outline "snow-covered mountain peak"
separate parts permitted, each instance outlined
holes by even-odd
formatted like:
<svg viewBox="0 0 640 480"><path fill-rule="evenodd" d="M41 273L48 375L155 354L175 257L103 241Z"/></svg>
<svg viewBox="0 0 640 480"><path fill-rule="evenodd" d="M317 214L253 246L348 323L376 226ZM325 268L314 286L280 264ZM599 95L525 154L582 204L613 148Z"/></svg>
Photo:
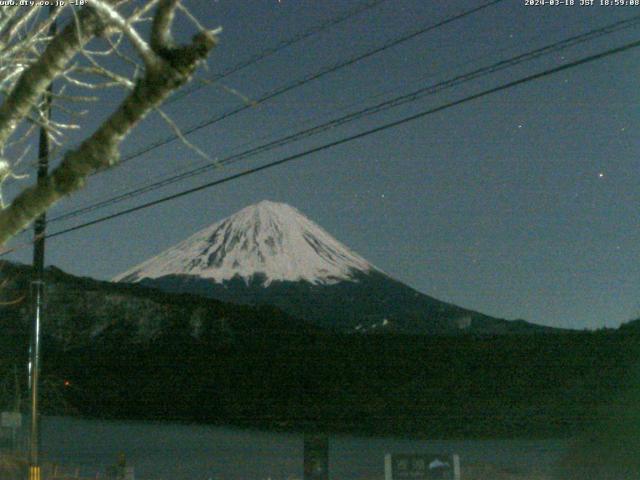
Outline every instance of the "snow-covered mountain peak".
<svg viewBox="0 0 640 480"><path fill-rule="evenodd" d="M357 272L368 272L376 268L371 264L339 242L329 234L294 208L286 204L267 201L249 206L211 226L204 229L171 248L114 278L115 281L135 282L147 278L152 279L170 275L193 275L220 283L238 276L248 281L258 274L264 279L265 286L275 281L305 281L315 284L330 284L345 280L353 280Z"/></svg>

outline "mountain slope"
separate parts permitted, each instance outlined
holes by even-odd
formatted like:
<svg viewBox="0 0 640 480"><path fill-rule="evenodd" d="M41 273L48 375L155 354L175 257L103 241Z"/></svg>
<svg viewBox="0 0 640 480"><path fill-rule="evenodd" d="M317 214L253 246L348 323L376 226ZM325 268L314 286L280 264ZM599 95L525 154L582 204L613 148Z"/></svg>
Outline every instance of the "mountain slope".
<svg viewBox="0 0 640 480"><path fill-rule="evenodd" d="M163 340L178 344L185 338L200 342L247 334L260 336L265 334L302 335L318 332L318 328L282 312L271 306L244 306L186 294L179 295L145 288L139 285L117 284L72 276L52 266L45 270L46 313L42 330L48 345L56 345L63 349L75 348L90 345L115 345L125 348L130 345L142 345ZM0 352L11 352L18 345L27 346L30 326L28 301L32 274L31 267L0 261L0 276L4 281L0 296Z"/></svg>
<svg viewBox="0 0 640 480"><path fill-rule="evenodd" d="M197 233L173 247L118 276L114 280L122 282L133 282L167 291L196 294L229 302L248 304L272 304L290 314L336 331L369 333L390 332L417 334L448 334L462 331L488 334L533 332L547 329L523 322L511 322L491 317L429 297L390 277L344 245L295 209L285 204L265 201L249 207Z"/></svg>

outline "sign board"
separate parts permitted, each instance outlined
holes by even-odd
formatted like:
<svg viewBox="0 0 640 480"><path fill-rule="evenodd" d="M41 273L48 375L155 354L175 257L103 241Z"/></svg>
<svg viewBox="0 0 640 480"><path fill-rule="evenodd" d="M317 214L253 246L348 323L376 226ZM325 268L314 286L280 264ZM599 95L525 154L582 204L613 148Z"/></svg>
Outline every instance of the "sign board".
<svg viewBox="0 0 640 480"><path fill-rule="evenodd" d="M458 455L440 454L387 454L385 457L385 480L460 480L460 463Z"/></svg>
<svg viewBox="0 0 640 480"><path fill-rule="evenodd" d="M329 480L328 450L328 437L325 435L304 435L304 480Z"/></svg>
<svg viewBox="0 0 640 480"><path fill-rule="evenodd" d="M17 429L21 427L22 423L22 415L18 412L2 412L1 414L0 425L6 428Z"/></svg>
<svg viewBox="0 0 640 480"><path fill-rule="evenodd" d="M106 470L106 478L109 480L135 480L135 472L134 467L130 466L109 466Z"/></svg>
<svg viewBox="0 0 640 480"><path fill-rule="evenodd" d="M127 467L123 467L123 480L135 480L135 474L134 467L130 466L125 466Z"/></svg>

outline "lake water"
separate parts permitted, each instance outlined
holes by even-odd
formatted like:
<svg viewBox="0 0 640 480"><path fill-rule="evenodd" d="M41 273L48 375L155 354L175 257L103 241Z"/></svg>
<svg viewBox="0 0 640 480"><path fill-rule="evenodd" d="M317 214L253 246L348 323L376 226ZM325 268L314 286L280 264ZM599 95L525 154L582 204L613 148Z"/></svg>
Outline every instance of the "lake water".
<svg viewBox="0 0 640 480"><path fill-rule="evenodd" d="M42 424L42 451L46 460L79 467L83 475L93 476L115 462L120 451L125 453L128 463L135 466L136 477L142 479L182 480L280 480L302 478L303 439L300 434L283 434L199 425L186 425L166 423L102 421L59 417L44 417ZM335 435L329 441L330 476L332 480L384 479L383 461L385 453L456 453L460 455L463 468L466 463L487 462L510 468L545 471L562 455L567 445L566 440L483 440L433 441L406 440L394 438L370 438Z"/></svg>

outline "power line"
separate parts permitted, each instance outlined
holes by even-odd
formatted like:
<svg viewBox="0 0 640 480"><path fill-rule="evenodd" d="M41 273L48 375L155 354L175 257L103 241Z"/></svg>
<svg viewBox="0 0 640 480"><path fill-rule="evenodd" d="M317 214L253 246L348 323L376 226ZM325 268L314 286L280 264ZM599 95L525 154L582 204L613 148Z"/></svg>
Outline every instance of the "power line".
<svg viewBox="0 0 640 480"><path fill-rule="evenodd" d="M594 38L601 35L611 33L614 28L628 27L631 22L637 23L640 16L623 21L538 49L456 77L448 80L392 99L305 130L279 139L241 153L230 156L216 163L203 166L154 183L77 210L58 216L50 221L57 221L76 216L140 195L190 177L198 175L218 166L234 162L321 132L374 113L397 106L460 84L546 54L554 52Z"/></svg>
<svg viewBox="0 0 640 480"><path fill-rule="evenodd" d="M249 108L274 98L330 73L334 72L408 41L418 36L480 11L504 0L494 0L477 7L446 18L434 24L427 25L371 50L335 64L325 67L314 73L267 93L260 98L247 104L208 120L191 128L184 132L179 132L183 135L188 135L213 124L237 114ZM176 134L150 144L137 151L124 156L119 163L122 164L160 147L181 138ZM69 216L75 216L77 212L74 211L64 214L53 219L53 221L60 220ZM221 78L238 70L237 66L215 78ZM205 86L201 85L187 92L187 95ZM173 97L166 103L171 103L177 97ZM286 42L287 46L292 43L293 39ZM338 22L337 18L333 23ZM110 202L110 199L104 201Z"/></svg>
<svg viewBox="0 0 640 480"><path fill-rule="evenodd" d="M524 77L483 91L418 113L338 140L251 169L171 195L143 204L88 222L47 235L47 238L52 238L141 210L234 180L246 176L303 158L310 155L402 125L413 121L463 104L520 85L573 68L602 59L606 57L636 48L640 46L640 40L596 54Z"/></svg>
<svg viewBox="0 0 640 480"><path fill-rule="evenodd" d="M247 104L209 119L180 133L185 136L237 114L252 107L256 104L265 102L315 80L377 54L410 40L420 35L434 30L483 10L505 0L493 0L479 6L448 17L434 24L428 25L373 49L322 69L268 93L250 104ZM170 135L122 158L119 165L123 164L146 153L179 139L179 135ZM93 210L95 206L90 206L60 215L50 220L54 222ZM110 203L113 199L108 199L98 204Z"/></svg>
<svg viewBox="0 0 640 480"><path fill-rule="evenodd" d="M207 79L207 83L184 90L174 95L164 102L164 105L168 105L180 100L196 91L208 86L213 82L223 79L272 55L312 36L350 19L385 2L386 0L372 0L347 11L343 14L330 19L292 37L262 51L247 59L240 62L220 73L214 75ZM124 159L123 162L146 152L144 151L140 153L135 153Z"/></svg>
<svg viewBox="0 0 640 480"><path fill-rule="evenodd" d="M434 24L429 25L387 43L379 47L333 65L329 66L270 92L253 101L200 123L180 133L186 136L251 108L258 104L263 103L320 78L326 75L352 65L360 61L387 50L421 35L442 27L448 24L467 17L505 0L492 0L479 6L446 18ZM172 134L163 139L148 145L137 151L122 158L119 165L121 165L148 152L179 139L179 135Z"/></svg>
<svg viewBox="0 0 640 480"><path fill-rule="evenodd" d="M309 29L281 42L274 46L266 49L218 74L216 74L207 79L209 83L223 79L276 53L310 37L334 26L375 7L387 0L374 0L358 6L346 12L342 15L338 16ZM183 91L175 95L164 104L172 103L181 99L207 86L207 83Z"/></svg>
<svg viewBox="0 0 640 480"><path fill-rule="evenodd" d="M419 36L476 13L505 0L492 0L479 6L448 17L434 24L430 24L377 47L362 54L357 55L339 63L331 65L277 89L267 93L258 99L242 106L207 120L180 133L183 136L189 135L199 130L242 112L258 104L265 102L322 77L401 44ZM220 79L270 55L276 51L311 35L311 34L335 24L376 5L386 0L378 0L312 29L298 36L293 38L274 48L265 50L258 55L259 59L255 60L250 59L237 65L215 77L215 79ZM121 165L146 153L179 139L180 135L174 134L146 146L122 158L118 164ZM54 218L49 221L56 221L79 214L77 210ZM205 86L204 85L186 92L181 98ZM174 97L165 104L173 102L178 97ZM104 201L110 202L110 199Z"/></svg>
<svg viewBox="0 0 640 480"><path fill-rule="evenodd" d="M401 95L361 110L336 118L324 123L278 139L228 157L213 164L209 164L130 191L73 211L54 217L50 222L60 221L103 208L194 176L202 174L211 169L238 161L319 133L390 108L396 107L478 78L570 47L616 31L636 25L640 20L640 15L638 15L540 48L457 76L442 82L422 88L407 94Z"/></svg>

